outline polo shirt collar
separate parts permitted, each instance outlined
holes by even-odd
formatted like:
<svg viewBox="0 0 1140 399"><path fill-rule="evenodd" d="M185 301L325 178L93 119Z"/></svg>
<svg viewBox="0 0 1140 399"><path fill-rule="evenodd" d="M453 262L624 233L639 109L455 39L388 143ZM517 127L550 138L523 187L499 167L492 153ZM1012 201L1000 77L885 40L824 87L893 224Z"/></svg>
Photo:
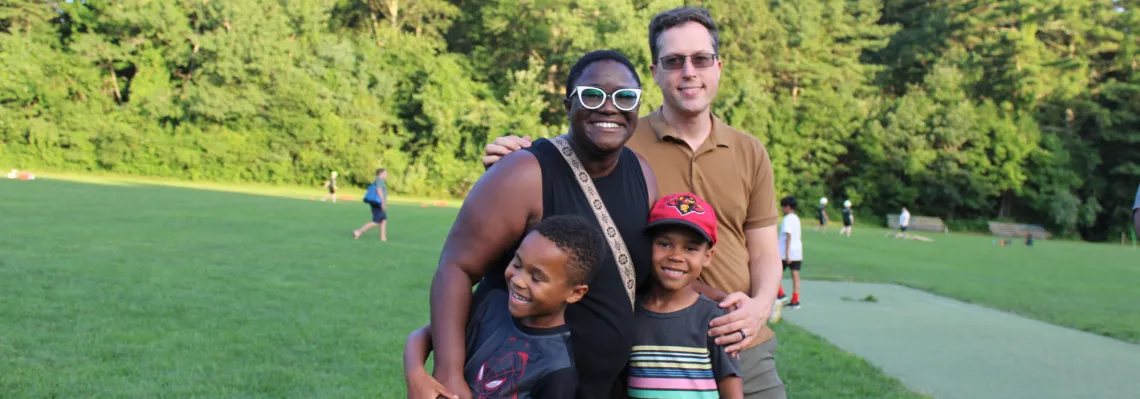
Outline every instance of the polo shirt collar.
<svg viewBox="0 0 1140 399"><path fill-rule="evenodd" d="M674 132L672 127L668 124L663 115L662 108L660 107L648 116L648 121L651 128L658 140L664 140L667 136L677 140L682 140L680 136ZM712 120L712 131L707 140L717 147L729 147L730 140L727 134L729 127L719 118L714 115L710 111L710 117Z"/></svg>

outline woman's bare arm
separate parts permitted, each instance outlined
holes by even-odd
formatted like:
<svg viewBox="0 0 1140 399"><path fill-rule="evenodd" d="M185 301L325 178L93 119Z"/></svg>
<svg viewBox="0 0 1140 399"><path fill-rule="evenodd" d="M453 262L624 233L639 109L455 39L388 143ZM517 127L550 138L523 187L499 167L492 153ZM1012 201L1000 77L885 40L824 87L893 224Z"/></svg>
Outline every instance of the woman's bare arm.
<svg viewBox="0 0 1140 399"><path fill-rule="evenodd" d="M435 367L433 375L449 389L467 398L469 390L463 376L466 349L465 332L471 300L471 287L483 278L492 263L497 261L519 241L530 225L541 218L542 194L541 168L533 154L527 151L519 151L505 157L479 179L465 200L442 249L439 265L432 282L430 298L431 314L431 331L435 352Z"/></svg>

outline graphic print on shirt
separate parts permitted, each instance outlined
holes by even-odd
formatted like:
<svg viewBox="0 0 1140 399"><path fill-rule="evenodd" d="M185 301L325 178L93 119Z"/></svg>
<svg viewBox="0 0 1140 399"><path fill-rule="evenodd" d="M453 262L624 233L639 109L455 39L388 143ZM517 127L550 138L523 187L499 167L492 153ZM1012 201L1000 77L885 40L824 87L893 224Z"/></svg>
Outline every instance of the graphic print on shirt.
<svg viewBox="0 0 1140 399"><path fill-rule="evenodd" d="M474 397L478 399L511 397L516 399L520 383L525 375L527 363L529 359L529 343L525 343L523 352L516 350L511 343L517 340L512 336L507 344L500 347L480 366L475 383L472 384Z"/></svg>
<svg viewBox="0 0 1140 399"><path fill-rule="evenodd" d="M718 387L708 349L703 347L662 346L638 345L633 347L630 359L629 384L628 393L630 397L637 398L714 399L719 397Z"/></svg>

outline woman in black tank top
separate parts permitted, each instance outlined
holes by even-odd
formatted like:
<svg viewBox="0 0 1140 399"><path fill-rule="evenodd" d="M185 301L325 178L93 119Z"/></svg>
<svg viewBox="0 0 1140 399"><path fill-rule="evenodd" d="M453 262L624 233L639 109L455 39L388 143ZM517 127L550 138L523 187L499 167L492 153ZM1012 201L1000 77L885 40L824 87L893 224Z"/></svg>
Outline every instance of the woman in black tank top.
<svg viewBox="0 0 1140 399"><path fill-rule="evenodd" d="M518 151L501 159L481 177L467 197L444 246L431 289L431 332L435 353L434 377L448 388L462 394L470 392L463 378L465 350L464 333L472 296L469 288L478 281L478 290L506 287L504 272L525 233L542 218L565 214L579 215L602 228L571 170L553 143L542 138L526 151ZM618 52L600 51L584 55L570 71L564 103L572 125L566 137L592 179L632 258L637 286L642 287L650 271L651 243L644 231L652 202L658 197L656 182L646 162L624 146L636 129L640 104L640 80L632 64ZM584 299L567 307L566 316L579 383L575 397L593 399L625 395L619 379L631 353L634 314L613 254L607 245L603 262Z"/></svg>
<svg viewBox="0 0 1140 399"><path fill-rule="evenodd" d="M607 250L597 276L589 285L590 289L584 298L566 308L566 319L571 331L571 342L581 383L578 398L605 398L613 387L619 374L626 365L631 351L634 325L634 314L617 265L612 252ZM651 263L651 241L643 232L648 220L649 208L646 181L637 156L631 149L623 148L617 164L611 174L593 179L601 198L625 242L633 261L637 283L647 281ZM565 161L554 145L545 139L539 139L528 150L534 154L542 168L543 218L566 213L584 216L594 224L599 224L586 198ZM493 275L502 280L501 273Z"/></svg>

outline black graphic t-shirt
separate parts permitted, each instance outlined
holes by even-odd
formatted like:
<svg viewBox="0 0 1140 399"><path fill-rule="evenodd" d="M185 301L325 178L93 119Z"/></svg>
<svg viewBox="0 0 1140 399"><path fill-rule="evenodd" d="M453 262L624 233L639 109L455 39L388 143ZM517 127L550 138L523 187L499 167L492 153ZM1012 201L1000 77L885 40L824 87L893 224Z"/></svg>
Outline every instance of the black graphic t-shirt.
<svg viewBox="0 0 1140 399"><path fill-rule="evenodd" d="M851 215L852 217L852 210L846 208L842 210L843 222L846 224L851 224L852 220Z"/></svg>
<svg viewBox="0 0 1140 399"><path fill-rule="evenodd" d="M523 325L513 318L508 309L508 293L501 288L477 291L466 332L467 350L464 374L475 399L507 398L518 399L543 398L574 398L578 379L571 353L570 330L566 325L552 328L534 328Z"/></svg>

